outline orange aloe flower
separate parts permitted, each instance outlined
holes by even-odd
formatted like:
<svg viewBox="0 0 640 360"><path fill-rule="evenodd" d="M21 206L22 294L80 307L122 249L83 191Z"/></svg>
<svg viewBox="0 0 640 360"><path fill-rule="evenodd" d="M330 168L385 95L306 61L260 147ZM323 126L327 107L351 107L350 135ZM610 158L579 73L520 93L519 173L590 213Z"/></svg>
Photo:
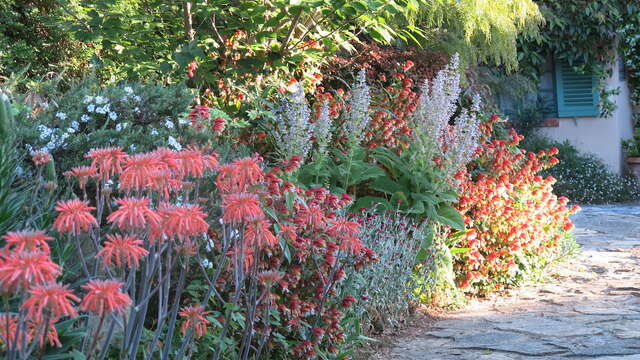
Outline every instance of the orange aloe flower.
<svg viewBox="0 0 640 360"><path fill-rule="evenodd" d="M122 171L121 163L128 155L123 151L121 147L111 147L107 148L102 148L92 149L85 157L93 160L91 166L97 169L99 177L104 180L108 180L113 175L121 173Z"/></svg>
<svg viewBox="0 0 640 360"><path fill-rule="evenodd" d="M162 199L169 199L171 191L176 192L181 189L183 184L181 180L173 177L173 173L168 170L156 170L147 174L147 182L146 186L150 189L158 192Z"/></svg>
<svg viewBox="0 0 640 360"><path fill-rule="evenodd" d="M61 347L62 343L60 342L57 330L55 324L59 319L53 318L48 320L47 324L33 323L29 325L33 328L33 333L36 334L38 333L37 329L42 326L46 326L46 333L40 339L40 346L43 347L46 339L51 346Z"/></svg>
<svg viewBox="0 0 640 360"><path fill-rule="evenodd" d="M268 221L263 218L257 220L248 224L245 231L244 236L245 239L250 246L254 246L260 248L265 248L272 247L278 244L278 239L274 235L269 229L271 225Z"/></svg>
<svg viewBox="0 0 640 360"><path fill-rule="evenodd" d="M229 165L223 165L218 168L219 173L216 178L216 185L219 191L223 194L246 191L246 189L239 187L235 175L236 167L228 164Z"/></svg>
<svg viewBox="0 0 640 360"><path fill-rule="evenodd" d="M124 190L141 190L148 184L149 180L148 175L156 170L160 170L165 167L165 163L161 161L156 153L145 153L132 155L124 159L122 166L123 169L119 181L120 187Z"/></svg>
<svg viewBox="0 0 640 360"><path fill-rule="evenodd" d="M39 250L48 254L51 252L47 242L53 240L53 238L47 235L42 231L36 231L22 230L24 231L13 232L9 232L2 237L6 242L5 248L13 247L12 251L18 252Z"/></svg>
<svg viewBox="0 0 640 360"><path fill-rule="evenodd" d="M31 285L52 282L60 275L60 266L56 264L52 261L47 253L40 251L23 251L19 252L12 252L0 259L0 282L3 291L14 291L20 287L26 289Z"/></svg>
<svg viewBox="0 0 640 360"><path fill-rule="evenodd" d="M248 187L255 185L263 181L264 177L264 173L260 167L260 164L262 160L259 156L255 156L250 158L244 158L236 160L231 164L236 167L235 172L235 176L238 182L240 188L245 189Z"/></svg>
<svg viewBox="0 0 640 360"><path fill-rule="evenodd" d="M66 316L73 317L77 317L77 312L73 307L72 302L78 302L81 300L69 290L67 285L63 285L56 283L49 283L45 284L33 285L29 290L29 296L24 302L22 306L27 312L28 317L32 320L37 321L42 321L45 309L51 317L58 318Z"/></svg>
<svg viewBox="0 0 640 360"><path fill-rule="evenodd" d="M158 148L152 152L158 159L162 163L164 164L163 167L171 170L175 170L179 169L180 164L176 158L176 152L172 150L167 148L162 147Z"/></svg>
<svg viewBox="0 0 640 360"><path fill-rule="evenodd" d="M108 216L107 221L117 226L121 229L143 228L148 225L151 227L156 226L161 223L161 218L157 213L149 208L150 201L147 197L139 198L128 197L116 200L116 202L119 206L119 208Z"/></svg>
<svg viewBox="0 0 640 360"><path fill-rule="evenodd" d="M184 320L181 326L181 331L184 337L187 331L191 328L193 328L195 333L196 338L202 337L206 333L206 329L210 322L204 317L204 316L212 312L208 311L204 311L204 307L201 305L192 305L188 307L183 307L179 313L180 316L184 318Z"/></svg>
<svg viewBox="0 0 640 360"><path fill-rule="evenodd" d="M148 255L148 251L140 246L144 241L135 239L133 236L111 235L107 235L107 239L104 244L104 247L95 255L100 258L106 267L111 267L115 261L116 267L122 267L124 263L130 268L134 266L138 268L140 258Z"/></svg>
<svg viewBox="0 0 640 360"><path fill-rule="evenodd" d="M17 332L18 326L18 315L14 314L2 313L0 316L0 344L4 345L5 349L10 345L12 345L15 343L17 348L20 349L22 348L22 337L26 335L26 343L28 344L32 342L33 336L33 329L29 329L25 332L26 331L22 331L19 335Z"/></svg>
<svg viewBox="0 0 640 360"><path fill-rule="evenodd" d="M81 166L79 167L75 167L70 170L63 173L64 176L69 177L74 177L78 180L80 188L83 189L89 179L97 176L97 170L95 167L87 166Z"/></svg>
<svg viewBox="0 0 640 360"><path fill-rule="evenodd" d="M201 150L196 147L190 146L178 152L175 157L178 161L179 165L178 171L182 177L189 176L198 177L202 177L206 166L205 157Z"/></svg>
<svg viewBox="0 0 640 360"><path fill-rule="evenodd" d="M81 287L89 292L84 297L80 306L83 311L91 312L97 314L101 317L108 313L116 313L123 314L128 306L131 304L131 298L126 294L121 291L123 283L113 280L92 280Z"/></svg>
<svg viewBox="0 0 640 360"><path fill-rule="evenodd" d="M238 193L236 194L230 194L223 197L223 205L222 205L224 214L223 219L227 222L233 222L237 223L244 222L250 222L255 220L264 216L262 209L260 207L260 202L255 194L245 193Z"/></svg>
<svg viewBox="0 0 640 360"><path fill-rule="evenodd" d="M53 228L62 233L66 232L70 232L74 234L78 234L82 231L89 231L93 225L97 225L96 218L90 213L90 209L94 211L95 207L90 207L88 201L82 201L78 199L72 199L74 200L59 201L54 209L60 213L53 223Z"/></svg>
<svg viewBox="0 0 640 360"><path fill-rule="evenodd" d="M196 205L186 205L182 206L169 206L162 210L163 220L163 229L166 235L171 238L176 237L179 239L183 240L191 236L206 233L209 227L205 219L207 214L201 210L201 207Z"/></svg>

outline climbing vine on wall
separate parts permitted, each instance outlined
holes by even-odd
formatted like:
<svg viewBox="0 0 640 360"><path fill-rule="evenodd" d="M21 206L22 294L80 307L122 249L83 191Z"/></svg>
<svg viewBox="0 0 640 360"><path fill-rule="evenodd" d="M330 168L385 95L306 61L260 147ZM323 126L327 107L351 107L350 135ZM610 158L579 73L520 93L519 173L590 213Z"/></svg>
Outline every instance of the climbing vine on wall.
<svg viewBox="0 0 640 360"><path fill-rule="evenodd" d="M640 103L640 5L631 4L627 6L627 17L623 27L620 30L620 36L621 40L620 47L623 57L627 73L628 83L631 93L632 101L636 104Z"/></svg>
<svg viewBox="0 0 640 360"><path fill-rule="evenodd" d="M630 12L625 0L536 0L547 23L541 30L540 39L535 41L528 40L523 38L519 39L519 52L521 71L525 74L535 79L539 78L542 66L549 56L553 56L556 60L567 61L578 73L592 73L602 80L606 79L612 74L609 65L615 61L614 52L620 25L624 23ZM600 80L601 110L603 116L608 116L616 106L610 98L616 93L616 89L608 89L604 86L604 82Z"/></svg>

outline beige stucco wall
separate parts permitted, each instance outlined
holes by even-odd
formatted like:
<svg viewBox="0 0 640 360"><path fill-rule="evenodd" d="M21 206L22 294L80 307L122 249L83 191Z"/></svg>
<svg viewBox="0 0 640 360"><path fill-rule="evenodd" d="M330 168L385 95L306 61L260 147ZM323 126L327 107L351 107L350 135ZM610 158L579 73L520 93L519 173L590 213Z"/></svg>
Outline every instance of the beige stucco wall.
<svg viewBox="0 0 640 360"><path fill-rule="evenodd" d="M589 117L585 118L560 118L558 127L541 128L541 132L551 138L560 141L568 140L578 149L583 152L592 153L599 157L615 172L619 174L623 171L624 160L621 146L622 140L632 137L633 128L629 89L626 81L620 79L618 68L620 64L617 60L613 66L612 76L608 79L606 84L609 89L620 88L620 94L612 98L618 106L610 118Z"/></svg>

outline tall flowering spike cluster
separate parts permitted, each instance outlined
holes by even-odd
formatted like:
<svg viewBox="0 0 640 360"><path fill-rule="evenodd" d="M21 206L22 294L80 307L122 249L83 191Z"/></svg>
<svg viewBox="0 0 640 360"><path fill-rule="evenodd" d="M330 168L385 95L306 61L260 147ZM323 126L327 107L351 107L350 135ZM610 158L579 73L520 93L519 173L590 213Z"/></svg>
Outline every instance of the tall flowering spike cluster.
<svg viewBox="0 0 640 360"><path fill-rule="evenodd" d="M412 118L416 145L416 154L428 159L437 158L445 161L448 172L453 173L460 167L472 160L479 145L480 131L480 122L477 116L480 106L480 98L475 95L470 109L462 109L453 126L449 125L458 108L458 100L461 94L459 64L459 58L456 53L448 65L438 73L430 84L427 80L421 88L421 94Z"/></svg>
<svg viewBox="0 0 640 360"><path fill-rule="evenodd" d="M343 124L343 132L350 147L360 144L364 140L365 131L370 121L370 114L369 109L371 102L370 88L366 81L366 74L363 68L358 74L356 83L352 86L351 93L347 107L347 117Z"/></svg>
<svg viewBox="0 0 640 360"><path fill-rule="evenodd" d="M319 157L324 157L327 153L327 148L331 142L332 138L332 120L330 114L329 103L325 99L319 109L318 118L315 124L314 129L314 135L317 148L317 153Z"/></svg>
<svg viewBox="0 0 640 360"><path fill-rule="evenodd" d="M312 145L311 139L314 133L314 124L312 123L311 110L305 96L303 85L297 84L293 93L290 98L285 100L281 105L276 114L276 122L272 131L274 137L276 149L283 160L294 156L299 156L304 162L310 150Z"/></svg>
<svg viewBox="0 0 640 360"><path fill-rule="evenodd" d="M447 149L444 157L447 161L449 166L448 173L452 173L458 170L462 166L470 162L476 155L479 144L481 133L479 124L480 122L477 116L480 110L480 99L479 95L474 95L470 109L462 109L456 120L454 127L449 127L449 131L445 132L443 147Z"/></svg>
<svg viewBox="0 0 640 360"><path fill-rule="evenodd" d="M527 258L530 266L535 266L540 259L551 258L560 251L560 244L565 232L574 228L568 216L580 210L577 206L568 207L568 198L559 198L551 192L555 179L549 177L543 178L537 173L557 163L557 149L553 148L536 154L518 149L522 136L511 130L509 139L492 141L483 144L479 159L481 168L486 170L474 179L464 168L455 175L460 182L458 208L471 230L458 245L471 250L457 256L455 262L459 286L469 292L486 292L499 288L513 278L513 273L518 271L518 259Z"/></svg>

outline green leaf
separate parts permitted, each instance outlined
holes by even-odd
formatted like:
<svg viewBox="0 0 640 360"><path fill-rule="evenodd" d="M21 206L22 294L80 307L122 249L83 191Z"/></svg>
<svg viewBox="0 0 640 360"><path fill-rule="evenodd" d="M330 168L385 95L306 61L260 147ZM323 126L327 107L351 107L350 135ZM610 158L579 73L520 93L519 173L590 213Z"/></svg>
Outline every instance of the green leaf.
<svg viewBox="0 0 640 360"><path fill-rule="evenodd" d="M363 208L369 209L374 207L379 204L382 208L387 209L389 208L388 200L380 197L370 196L365 196L357 199L352 208L357 210Z"/></svg>
<svg viewBox="0 0 640 360"><path fill-rule="evenodd" d="M391 195L397 192L406 192L404 188L400 184L385 176L386 177L381 177L372 182L369 186L371 189L387 194Z"/></svg>
<svg viewBox="0 0 640 360"><path fill-rule="evenodd" d="M465 230L465 224L461 214L458 210L449 205L441 204L437 209L437 218L433 219L445 225L447 225L457 230Z"/></svg>

